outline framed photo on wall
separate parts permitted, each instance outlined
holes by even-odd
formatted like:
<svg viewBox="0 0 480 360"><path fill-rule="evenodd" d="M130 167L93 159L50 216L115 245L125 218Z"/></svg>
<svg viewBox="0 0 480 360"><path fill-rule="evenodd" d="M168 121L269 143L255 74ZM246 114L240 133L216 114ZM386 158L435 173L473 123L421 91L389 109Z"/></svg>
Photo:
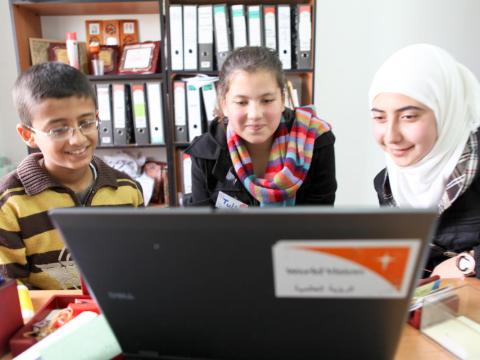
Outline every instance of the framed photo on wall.
<svg viewBox="0 0 480 360"><path fill-rule="evenodd" d="M160 41L151 41L149 42L145 42L134 44L125 45L123 49L118 72L121 74L151 74L156 73L158 65L160 46Z"/></svg>

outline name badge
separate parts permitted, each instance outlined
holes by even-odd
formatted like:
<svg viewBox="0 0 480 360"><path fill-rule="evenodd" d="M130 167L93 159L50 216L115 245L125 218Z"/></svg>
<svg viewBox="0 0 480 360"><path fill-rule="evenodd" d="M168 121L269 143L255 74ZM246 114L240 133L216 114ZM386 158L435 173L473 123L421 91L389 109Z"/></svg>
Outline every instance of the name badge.
<svg viewBox="0 0 480 360"><path fill-rule="evenodd" d="M244 208L248 207L248 205L236 199L221 191L219 191L217 199L215 206L217 208Z"/></svg>

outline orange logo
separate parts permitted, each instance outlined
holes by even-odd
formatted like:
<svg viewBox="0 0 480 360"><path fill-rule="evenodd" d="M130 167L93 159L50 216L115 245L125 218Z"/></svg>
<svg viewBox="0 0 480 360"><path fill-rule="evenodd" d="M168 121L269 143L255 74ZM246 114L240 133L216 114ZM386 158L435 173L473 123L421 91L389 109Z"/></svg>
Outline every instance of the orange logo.
<svg viewBox="0 0 480 360"><path fill-rule="evenodd" d="M341 248L314 246L297 246L296 248L308 251L325 253L346 259L350 261L358 264L376 273L393 285L399 291L402 285L409 256L411 249L408 247L373 247Z"/></svg>

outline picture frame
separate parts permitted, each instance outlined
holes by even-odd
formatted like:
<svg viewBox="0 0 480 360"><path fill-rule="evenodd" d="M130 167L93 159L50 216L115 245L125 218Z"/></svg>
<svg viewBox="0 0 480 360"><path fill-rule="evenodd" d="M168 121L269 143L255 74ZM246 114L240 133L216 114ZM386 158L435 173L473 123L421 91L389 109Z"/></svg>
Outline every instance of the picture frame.
<svg viewBox="0 0 480 360"><path fill-rule="evenodd" d="M119 67L119 74L152 74L157 72L160 48L160 41L149 41L140 43L125 45L123 49Z"/></svg>
<svg viewBox="0 0 480 360"><path fill-rule="evenodd" d="M66 53L66 48L65 41L55 39L33 38L29 38L29 44L31 64L35 65L51 61L60 61L68 64L68 59ZM89 74L88 65L88 56L85 42L78 42L79 50L80 70L86 74Z"/></svg>
<svg viewBox="0 0 480 360"><path fill-rule="evenodd" d="M115 74L118 72L119 56L120 51L119 46L113 45L100 45L100 48L98 56L99 60L103 60L104 72L105 75L110 74Z"/></svg>

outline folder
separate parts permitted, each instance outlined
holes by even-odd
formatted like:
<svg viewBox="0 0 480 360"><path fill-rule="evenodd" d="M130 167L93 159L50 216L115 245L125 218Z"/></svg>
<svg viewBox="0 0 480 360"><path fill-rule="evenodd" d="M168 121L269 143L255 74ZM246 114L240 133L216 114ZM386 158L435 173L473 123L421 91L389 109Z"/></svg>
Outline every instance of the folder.
<svg viewBox="0 0 480 360"><path fill-rule="evenodd" d="M277 50L277 39L276 16L276 7L272 5L263 5L263 11L264 17L263 15L264 27L264 46L273 50Z"/></svg>
<svg viewBox="0 0 480 360"><path fill-rule="evenodd" d="M263 23L263 14L261 5L251 5L247 7L248 15L248 32L249 46L263 46L263 40L264 36L263 32L264 28Z"/></svg>
<svg viewBox="0 0 480 360"><path fill-rule="evenodd" d="M213 71L213 9L212 5L199 5L198 10L198 41L199 63L199 69L203 71Z"/></svg>
<svg viewBox="0 0 480 360"><path fill-rule="evenodd" d="M129 101L130 98L129 93L130 93L129 88L127 84L113 84L113 140L115 145L122 145L130 143L131 120Z"/></svg>
<svg viewBox="0 0 480 360"><path fill-rule="evenodd" d="M186 86L185 82L179 80L173 81L174 95L174 112L175 134L175 140L178 142L188 142L187 129L186 106Z"/></svg>
<svg viewBox="0 0 480 360"><path fill-rule="evenodd" d="M233 48L235 48L247 46L247 33L245 17L245 9L244 5L231 5L231 16L233 35Z"/></svg>
<svg viewBox="0 0 480 360"><path fill-rule="evenodd" d="M184 52L184 70L197 70L198 66L197 64L198 60L197 47L198 47L197 36L197 5L183 5L183 30Z"/></svg>
<svg viewBox="0 0 480 360"><path fill-rule="evenodd" d="M282 63L282 69L292 69L291 38L291 12L290 5L277 5L278 23L278 51L279 57Z"/></svg>
<svg viewBox="0 0 480 360"><path fill-rule="evenodd" d="M188 138L190 142L196 137L201 135L203 133L202 118L202 112L200 94L200 87L197 83L191 82L187 82L186 85L187 110L188 126Z"/></svg>
<svg viewBox="0 0 480 360"><path fill-rule="evenodd" d="M217 95L215 85L212 81L212 83L209 83L202 86L202 95L206 116L208 123L209 123L215 119L215 111L217 104Z"/></svg>
<svg viewBox="0 0 480 360"><path fill-rule="evenodd" d="M131 89L132 107L134 131L135 143L141 145L150 144L149 134L147 113L147 109L145 89L145 83L139 84L132 84Z"/></svg>
<svg viewBox="0 0 480 360"><path fill-rule="evenodd" d="M169 28L170 32L171 60L171 66L172 70L183 70L184 66L183 65L183 40L182 9L182 5L170 5L169 10L170 18L169 16L170 21Z"/></svg>
<svg viewBox="0 0 480 360"><path fill-rule="evenodd" d="M181 167L182 179L181 190L183 194L190 194L192 191L192 160L190 156L182 151L180 154Z"/></svg>
<svg viewBox="0 0 480 360"><path fill-rule="evenodd" d="M164 128L163 123L163 110L162 101L161 82L148 82L146 85L147 101L148 115L150 134L150 144L165 144Z"/></svg>
<svg viewBox="0 0 480 360"><path fill-rule="evenodd" d="M231 45L228 30L228 19L227 8L226 4L216 4L213 9L214 11L214 23L215 41L216 51L217 69L220 70L222 66L224 61L230 52L231 50Z"/></svg>
<svg viewBox="0 0 480 360"><path fill-rule="evenodd" d="M111 84L97 84L96 87L97 102L98 106L99 128L99 138L101 146L109 146L113 145L112 122L112 105Z"/></svg>
<svg viewBox="0 0 480 360"><path fill-rule="evenodd" d="M313 69L312 58L312 25L311 6L307 4L298 4L296 10L296 26L295 26L297 34L295 44L296 69Z"/></svg>

